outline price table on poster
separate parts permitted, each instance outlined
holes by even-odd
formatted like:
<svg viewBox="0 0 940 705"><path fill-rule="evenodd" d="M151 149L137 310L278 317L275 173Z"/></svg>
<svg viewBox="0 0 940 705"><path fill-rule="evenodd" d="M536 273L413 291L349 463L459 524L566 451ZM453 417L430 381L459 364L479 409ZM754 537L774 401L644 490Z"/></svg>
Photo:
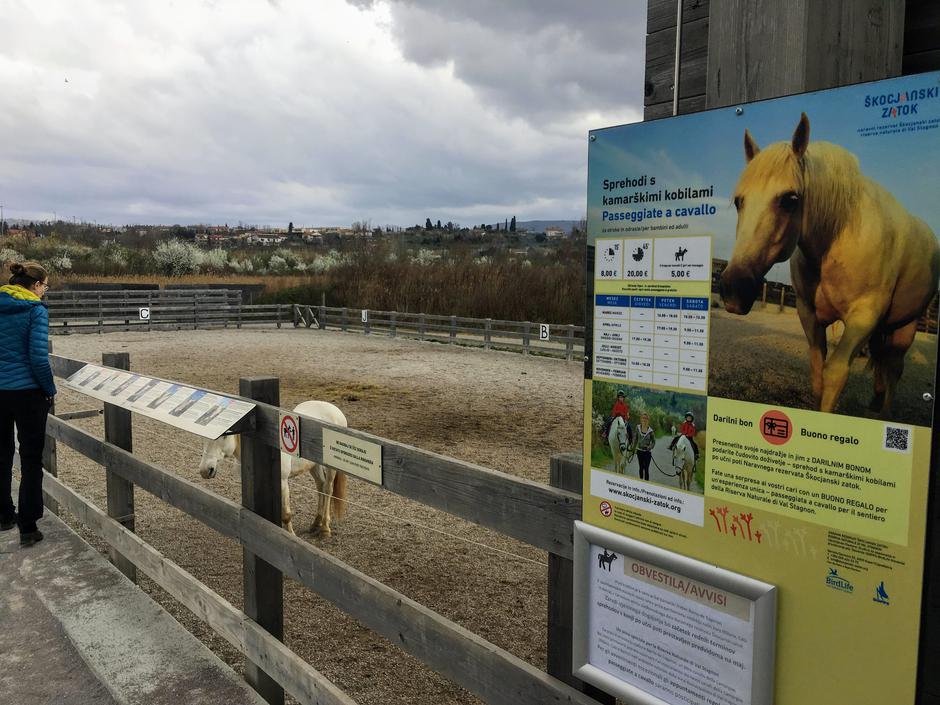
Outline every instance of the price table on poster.
<svg viewBox="0 0 940 705"><path fill-rule="evenodd" d="M615 380L699 391L705 391L707 383L708 329L709 301L707 297L632 295L602 295L596 295L594 314L594 375Z"/></svg>

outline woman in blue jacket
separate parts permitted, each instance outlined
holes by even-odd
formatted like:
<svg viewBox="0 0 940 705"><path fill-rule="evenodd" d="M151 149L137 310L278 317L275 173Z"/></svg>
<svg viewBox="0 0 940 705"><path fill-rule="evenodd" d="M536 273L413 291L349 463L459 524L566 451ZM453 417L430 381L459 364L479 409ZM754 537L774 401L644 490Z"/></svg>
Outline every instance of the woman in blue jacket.
<svg viewBox="0 0 940 705"><path fill-rule="evenodd" d="M34 261L9 265L12 274L8 285L0 286L0 531L19 526L21 546L31 546L44 538L36 523L43 514L42 491L42 460L47 415L56 392L48 356L48 312L41 299L48 287L46 270ZM17 512L12 500L12 466L14 451L14 425L19 443L21 474Z"/></svg>

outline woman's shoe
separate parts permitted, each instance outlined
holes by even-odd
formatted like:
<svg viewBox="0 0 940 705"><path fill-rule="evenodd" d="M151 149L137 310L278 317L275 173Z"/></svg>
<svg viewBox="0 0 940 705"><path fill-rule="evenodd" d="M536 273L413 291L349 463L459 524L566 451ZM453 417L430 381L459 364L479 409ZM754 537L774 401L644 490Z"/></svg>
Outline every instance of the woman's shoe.
<svg viewBox="0 0 940 705"><path fill-rule="evenodd" d="M41 541L43 538L42 532L37 529L27 533L22 533L20 536L20 547L26 547L31 546Z"/></svg>
<svg viewBox="0 0 940 705"><path fill-rule="evenodd" d="M17 515L13 514L11 518L0 518L0 531L6 531L11 529L16 526Z"/></svg>

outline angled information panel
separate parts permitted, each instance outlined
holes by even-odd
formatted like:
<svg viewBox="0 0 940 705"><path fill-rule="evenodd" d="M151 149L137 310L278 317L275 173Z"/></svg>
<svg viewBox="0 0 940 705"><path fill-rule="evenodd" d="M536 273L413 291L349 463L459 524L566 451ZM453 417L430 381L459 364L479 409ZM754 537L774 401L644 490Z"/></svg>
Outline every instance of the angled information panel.
<svg viewBox="0 0 940 705"><path fill-rule="evenodd" d="M96 399L130 410L209 439L216 439L230 429L256 406L251 403L219 395L172 382L153 378L127 371L91 364L87 364L69 377L65 383L66 387Z"/></svg>
<svg viewBox="0 0 940 705"><path fill-rule="evenodd" d="M912 705L916 702L937 356L937 293L940 274L940 76L935 72L591 132L589 145L587 281L592 289L584 393L584 522L602 531L583 540L590 559L578 565L583 602L575 608L584 642L575 668L632 703L724 705L831 703L887 703ZM704 611L699 595L719 595L725 573L775 588L776 615L750 630L743 610L711 610L708 624L754 649L751 661L733 658L741 673L721 672L707 628L684 630L680 622ZM751 686L754 663L772 663L760 676L771 695ZM644 558L619 541L623 536L660 552ZM725 572L691 571L687 559ZM700 687L714 673L722 688Z"/></svg>

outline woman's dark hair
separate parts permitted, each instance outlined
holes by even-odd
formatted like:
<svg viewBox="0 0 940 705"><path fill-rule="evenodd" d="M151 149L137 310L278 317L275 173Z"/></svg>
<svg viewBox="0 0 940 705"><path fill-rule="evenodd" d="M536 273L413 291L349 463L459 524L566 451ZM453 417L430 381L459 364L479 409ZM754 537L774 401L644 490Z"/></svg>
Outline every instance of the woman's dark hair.
<svg viewBox="0 0 940 705"><path fill-rule="evenodd" d="M37 282L46 282L48 275L46 269L36 262L30 261L19 263L14 262L10 264L10 271L13 273L9 280L9 284L21 286L28 289Z"/></svg>

